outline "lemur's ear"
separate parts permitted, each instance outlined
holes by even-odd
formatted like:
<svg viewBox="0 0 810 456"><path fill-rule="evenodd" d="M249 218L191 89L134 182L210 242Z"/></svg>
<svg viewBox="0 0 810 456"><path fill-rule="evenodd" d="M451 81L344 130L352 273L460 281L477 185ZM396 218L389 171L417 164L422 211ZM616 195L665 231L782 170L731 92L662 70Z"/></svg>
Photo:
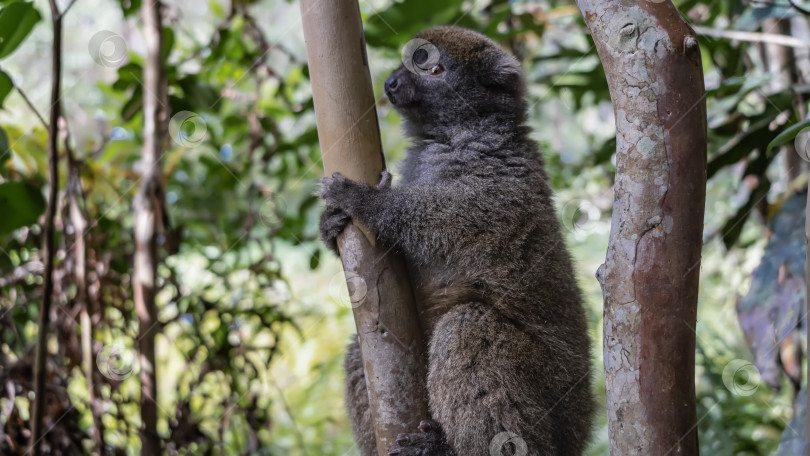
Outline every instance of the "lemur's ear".
<svg viewBox="0 0 810 456"><path fill-rule="evenodd" d="M525 83L522 68L518 60L512 55L505 53L495 53L488 61L484 70L479 73L479 77L483 85L517 94L523 91Z"/></svg>

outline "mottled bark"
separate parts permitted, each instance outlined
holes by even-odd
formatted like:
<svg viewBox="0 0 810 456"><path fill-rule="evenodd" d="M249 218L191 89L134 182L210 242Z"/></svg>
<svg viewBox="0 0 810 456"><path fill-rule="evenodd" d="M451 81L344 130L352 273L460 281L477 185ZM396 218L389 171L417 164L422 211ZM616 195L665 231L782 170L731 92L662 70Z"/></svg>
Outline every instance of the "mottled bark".
<svg viewBox="0 0 810 456"><path fill-rule="evenodd" d="M155 345L155 338L160 328L158 320L155 299L157 292L156 281L158 260L157 255L157 227L161 216L157 197L160 193L162 168L160 164L167 130L167 120L166 97L167 91L162 52L162 31L161 2L156 0L143 0L142 12L146 57L144 66L143 115L143 145L140 165L143 173L133 205L135 215L134 238L135 244L133 282L133 298L135 310L139 321L138 342L141 392L140 397L141 423L141 453L145 455L161 455L161 445L157 430L157 389Z"/></svg>
<svg viewBox="0 0 810 456"><path fill-rule="evenodd" d="M419 321L403 260L389 249L375 245L375 236L366 228L355 224L348 227L337 240L352 301L362 354L379 455L385 455L399 432L414 432L421 419L427 418L424 349ZM336 0L325 2L302 0L301 5L319 136L326 175L338 171L350 179L376 184L384 167L375 106L358 5L355 0Z"/></svg>
<svg viewBox="0 0 810 456"><path fill-rule="evenodd" d="M615 113L617 133L617 166L612 225L606 261L597 274L604 294L604 354L610 445L612 455L635 455L698 454L694 380L695 331L706 180L706 118L704 86L699 47L694 33L669 0L631 2L578 0L606 72Z"/></svg>

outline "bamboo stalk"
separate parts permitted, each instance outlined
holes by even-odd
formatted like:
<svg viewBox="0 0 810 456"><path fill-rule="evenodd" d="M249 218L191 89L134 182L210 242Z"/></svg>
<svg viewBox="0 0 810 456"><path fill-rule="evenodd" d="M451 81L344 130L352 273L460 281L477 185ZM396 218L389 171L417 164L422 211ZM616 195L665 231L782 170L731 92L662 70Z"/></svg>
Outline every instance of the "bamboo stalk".
<svg viewBox="0 0 810 456"><path fill-rule="evenodd" d="M423 343L419 319L403 260L389 249L376 244L374 234L363 226L349 225L338 239L338 247L352 298L352 304L360 344L379 454L385 455L399 433L414 432L420 420L428 417L425 384L426 376ZM353 180L376 184L384 167L374 100L358 4L355 0L334 0L330 1L302 0L301 6L319 138L326 176L336 171Z"/></svg>

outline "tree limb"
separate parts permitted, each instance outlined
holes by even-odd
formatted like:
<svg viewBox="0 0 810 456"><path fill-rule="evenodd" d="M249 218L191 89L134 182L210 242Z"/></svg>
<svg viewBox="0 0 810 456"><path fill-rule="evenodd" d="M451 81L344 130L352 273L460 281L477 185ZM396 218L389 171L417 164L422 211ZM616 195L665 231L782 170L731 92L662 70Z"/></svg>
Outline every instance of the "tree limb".
<svg viewBox="0 0 810 456"><path fill-rule="evenodd" d="M611 235L605 262L597 273L604 295L604 356L610 445L611 455L635 455L698 454L694 375L697 299L706 185L707 141L705 94L699 46L694 33L670 1L652 1L629 4L620 0L577 0L591 34L606 73L615 113L617 136L615 195Z"/></svg>
<svg viewBox="0 0 810 456"><path fill-rule="evenodd" d="M693 28L696 33L700 35L731 40L761 43L767 43L796 48L810 48L810 42L805 41L791 36L779 34L720 29L695 25Z"/></svg>

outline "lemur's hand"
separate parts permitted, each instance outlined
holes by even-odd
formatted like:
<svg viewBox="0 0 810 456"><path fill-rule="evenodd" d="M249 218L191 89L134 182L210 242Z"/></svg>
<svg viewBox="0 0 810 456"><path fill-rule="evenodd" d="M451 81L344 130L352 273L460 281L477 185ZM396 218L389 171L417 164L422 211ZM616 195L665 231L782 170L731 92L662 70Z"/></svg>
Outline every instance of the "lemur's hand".
<svg viewBox="0 0 810 456"><path fill-rule="evenodd" d="M341 210L336 208L327 206L321 215L320 220L320 232L321 238L325 245L339 257L339 253L337 247L337 237L351 221L351 217Z"/></svg>
<svg viewBox="0 0 810 456"><path fill-rule="evenodd" d="M338 236L358 213L357 208L368 205L374 196L389 189L391 185L391 173L382 170L380 183L373 187L366 184L351 181L339 173L333 173L331 178L323 177L321 188L318 194L326 201L326 208L320 218L320 231L322 240L330 250L339 255L336 242Z"/></svg>
<svg viewBox="0 0 810 456"><path fill-rule="evenodd" d="M327 177L322 178L322 185L319 194L325 201L327 207L339 209L351 217L357 214L356 208L368 203L368 199L372 197L375 193L388 190L391 184L391 173L382 170L380 183L373 187L363 183L359 183L348 179L338 172L333 173L331 178Z"/></svg>

